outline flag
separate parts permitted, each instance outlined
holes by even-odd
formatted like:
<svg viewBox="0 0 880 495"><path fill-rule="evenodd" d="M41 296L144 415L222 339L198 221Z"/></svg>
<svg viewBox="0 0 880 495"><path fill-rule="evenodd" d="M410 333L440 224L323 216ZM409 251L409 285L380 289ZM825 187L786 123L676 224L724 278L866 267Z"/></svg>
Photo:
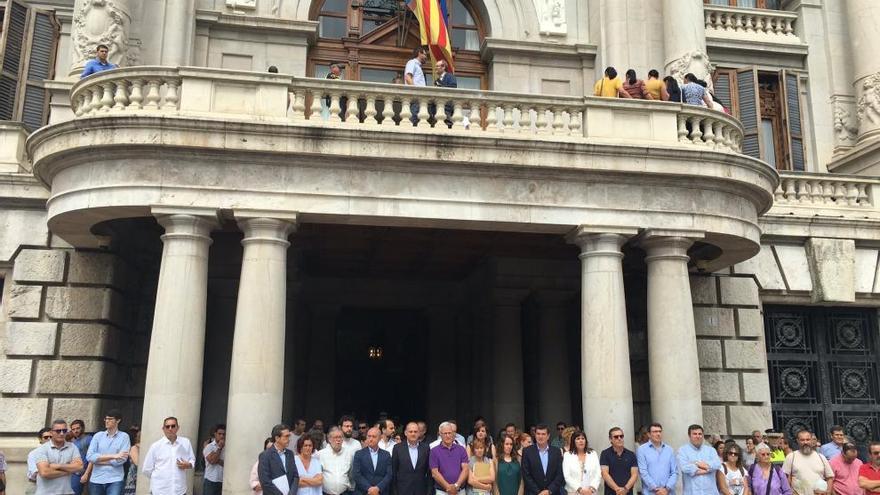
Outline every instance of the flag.
<svg viewBox="0 0 880 495"><path fill-rule="evenodd" d="M447 0L407 0L407 6L415 15L419 24L421 45L428 46L430 56L434 64L439 60L445 60L451 73L454 69L451 42L447 21L448 15Z"/></svg>

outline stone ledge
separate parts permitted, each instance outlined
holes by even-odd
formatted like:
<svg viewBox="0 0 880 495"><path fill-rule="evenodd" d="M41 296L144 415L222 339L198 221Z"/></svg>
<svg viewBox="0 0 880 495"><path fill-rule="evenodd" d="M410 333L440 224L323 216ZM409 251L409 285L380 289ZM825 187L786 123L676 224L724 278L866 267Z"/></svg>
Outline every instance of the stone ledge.
<svg viewBox="0 0 880 495"><path fill-rule="evenodd" d="M67 253L59 250L33 249L24 249L19 252L14 261L13 280L20 283L63 283L67 257Z"/></svg>
<svg viewBox="0 0 880 495"><path fill-rule="evenodd" d="M22 322L12 321L6 323L6 334L5 351L7 355L42 356L50 356L55 354L55 346L57 331L57 324L53 322Z"/></svg>
<svg viewBox="0 0 880 495"><path fill-rule="evenodd" d="M45 426L49 399L41 398L0 398L0 410L5 411L0 416L0 432L5 433L26 432L30 435L34 435L36 431Z"/></svg>

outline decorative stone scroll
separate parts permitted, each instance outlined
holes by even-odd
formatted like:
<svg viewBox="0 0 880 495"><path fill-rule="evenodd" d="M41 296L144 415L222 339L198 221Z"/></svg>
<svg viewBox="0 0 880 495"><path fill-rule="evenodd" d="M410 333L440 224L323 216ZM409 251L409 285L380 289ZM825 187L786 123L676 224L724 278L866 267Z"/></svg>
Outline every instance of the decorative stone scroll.
<svg viewBox="0 0 880 495"><path fill-rule="evenodd" d="M86 61L94 57L95 47L99 44L107 45L109 49L108 59L115 64L124 65L128 62L128 33L131 20L127 2L123 0L82 0L74 14L73 21L73 56L72 69L82 68Z"/></svg>
<svg viewBox="0 0 880 495"><path fill-rule="evenodd" d="M709 76L714 70L714 66L710 63L708 55L699 50L694 50L684 54L678 58L667 63L666 71L680 82L683 81L684 76L688 73L694 73L698 78L705 79L711 90L712 86L712 82Z"/></svg>
<svg viewBox="0 0 880 495"><path fill-rule="evenodd" d="M861 93L857 101L857 114L860 127L872 124L876 124L880 123L880 73L874 73L864 79L861 84Z"/></svg>
<svg viewBox="0 0 880 495"><path fill-rule="evenodd" d="M858 125L849 109L841 101L834 104L834 117L833 125L838 141L840 145L849 146L855 143L858 135Z"/></svg>
<svg viewBox="0 0 880 495"><path fill-rule="evenodd" d="M567 35L567 29L565 0L533 0L535 8L539 17L539 27L541 34L555 36L563 36Z"/></svg>

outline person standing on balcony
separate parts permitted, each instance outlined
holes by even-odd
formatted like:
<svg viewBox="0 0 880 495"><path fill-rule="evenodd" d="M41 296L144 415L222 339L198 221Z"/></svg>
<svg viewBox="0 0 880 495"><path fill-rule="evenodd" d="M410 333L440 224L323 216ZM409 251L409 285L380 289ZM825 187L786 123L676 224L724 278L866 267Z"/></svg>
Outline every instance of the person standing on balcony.
<svg viewBox="0 0 880 495"><path fill-rule="evenodd" d="M637 99L649 99L645 84L646 83L638 78L634 69L629 69L626 73L626 79L623 83L623 90L628 94L630 98Z"/></svg>
<svg viewBox="0 0 880 495"><path fill-rule="evenodd" d="M704 104L708 108L713 108L713 103L707 89L698 83L696 76L692 73L687 73L684 77L685 84L681 87L682 97L683 102L687 104L700 106Z"/></svg>
<svg viewBox="0 0 880 495"><path fill-rule="evenodd" d="M446 61L441 59L436 62L436 72L437 76L434 82L434 86L448 88L457 88L457 81L454 75L448 71L448 65ZM451 128L452 124L451 118L454 111L454 106L452 101L444 103L444 107L446 118L444 123ZM432 117L436 114L436 105L432 104L428 110Z"/></svg>
<svg viewBox="0 0 880 495"><path fill-rule="evenodd" d="M651 69L648 73L648 78L645 82L645 87L647 95L647 99L659 101L668 101L668 95L666 92L666 85L663 81L659 79L659 72L655 69Z"/></svg>
<svg viewBox="0 0 880 495"><path fill-rule="evenodd" d="M96 57L93 59L87 62L81 75L82 79L92 74L112 69L118 68L118 65L108 61L109 48L103 44L99 44L96 49Z"/></svg>
<svg viewBox="0 0 880 495"><path fill-rule="evenodd" d="M426 86L426 81L422 66L427 60L428 56L428 51L426 46L421 46L414 49L413 58L406 63L404 74L404 79L405 85L414 86ZM410 119L415 127L418 123L418 114L420 106L417 100L410 104L410 110L412 115Z"/></svg>
<svg viewBox="0 0 880 495"><path fill-rule="evenodd" d="M623 83L618 77L618 73L614 67L607 67L604 72L604 77L594 84L594 96L605 97L611 97L630 98L630 95L623 90Z"/></svg>

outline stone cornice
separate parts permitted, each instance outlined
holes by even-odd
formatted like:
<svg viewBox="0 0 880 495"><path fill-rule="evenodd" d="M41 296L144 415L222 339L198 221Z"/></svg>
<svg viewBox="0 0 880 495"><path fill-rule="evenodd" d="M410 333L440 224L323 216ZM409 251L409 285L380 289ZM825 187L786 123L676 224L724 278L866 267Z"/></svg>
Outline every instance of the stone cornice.
<svg viewBox="0 0 880 495"><path fill-rule="evenodd" d="M574 58L587 61L595 60L598 46L590 44L564 44L539 41L512 40L488 37L484 39L480 50L482 59L488 62L501 55L509 55L532 56L542 59L550 57L563 58Z"/></svg>
<svg viewBox="0 0 880 495"><path fill-rule="evenodd" d="M312 21L271 17L262 17L250 15L243 15L229 14L217 11L200 9L196 11L196 26L207 26L224 28L239 31L252 31L260 33L272 32L283 33L301 39L306 39L310 45L316 39L318 27L317 21Z"/></svg>

